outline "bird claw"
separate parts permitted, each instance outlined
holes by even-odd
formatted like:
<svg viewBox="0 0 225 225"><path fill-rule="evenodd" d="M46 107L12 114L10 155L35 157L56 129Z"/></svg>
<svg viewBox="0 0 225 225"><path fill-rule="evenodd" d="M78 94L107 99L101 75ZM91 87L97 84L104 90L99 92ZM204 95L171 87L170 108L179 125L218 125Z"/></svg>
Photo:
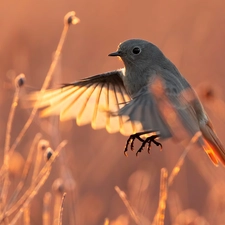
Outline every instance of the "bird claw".
<svg viewBox="0 0 225 225"><path fill-rule="evenodd" d="M140 147L136 153L136 156L138 156L138 155L143 149L143 147Z"/></svg>
<svg viewBox="0 0 225 225"><path fill-rule="evenodd" d="M149 142L148 145L148 150L147 148L148 154L150 154L151 146L151 142Z"/></svg>
<svg viewBox="0 0 225 225"><path fill-rule="evenodd" d="M130 147L133 152L134 148L134 140L136 139L136 135L135 137L136 134L133 134L132 136L131 134L126 143L126 145L124 151L124 155L127 156L129 155L127 154L129 143L130 145Z"/></svg>
<svg viewBox="0 0 225 225"><path fill-rule="evenodd" d="M142 135L146 133L142 132L139 132L141 133L137 133L130 136L127 141L126 144L125 148L124 153L125 156L129 156L128 155L127 153L129 144L130 144L130 147L133 152L134 148L134 140L137 139L142 142L142 144L141 146L136 153L136 156L138 156L138 154L142 151L146 144L148 144L148 146L147 150L150 155L151 145L152 141L156 146L160 146L160 147L162 151L162 144L159 142L155 140L155 139L159 137L159 135L153 135L149 137L148 136L145 140L140 137ZM149 131L148 133L150 133Z"/></svg>

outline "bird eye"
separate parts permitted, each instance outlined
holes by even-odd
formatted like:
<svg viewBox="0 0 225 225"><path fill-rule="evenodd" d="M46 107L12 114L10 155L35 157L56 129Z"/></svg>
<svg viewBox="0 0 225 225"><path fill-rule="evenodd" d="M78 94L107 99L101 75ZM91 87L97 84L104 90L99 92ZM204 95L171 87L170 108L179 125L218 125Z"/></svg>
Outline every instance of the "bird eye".
<svg viewBox="0 0 225 225"><path fill-rule="evenodd" d="M139 47L134 47L132 51L133 53L137 55L138 54L142 51L141 50Z"/></svg>

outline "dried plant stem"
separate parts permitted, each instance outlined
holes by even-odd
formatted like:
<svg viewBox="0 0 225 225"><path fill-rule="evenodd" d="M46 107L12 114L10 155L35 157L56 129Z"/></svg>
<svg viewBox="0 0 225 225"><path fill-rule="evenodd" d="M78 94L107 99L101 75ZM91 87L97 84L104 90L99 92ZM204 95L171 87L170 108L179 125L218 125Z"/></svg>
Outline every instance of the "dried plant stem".
<svg viewBox="0 0 225 225"><path fill-rule="evenodd" d="M196 133L192 138L188 145L187 146L184 150L178 161L174 167L169 177L168 182L168 186L171 186L175 178L178 174L180 170L180 169L184 162L184 160L192 145L198 140L201 135L202 135L200 131L198 132L196 132Z"/></svg>
<svg viewBox="0 0 225 225"><path fill-rule="evenodd" d="M39 132L35 137L33 141L27 158L24 167L22 174L21 179L15 190L13 194L8 202L6 209L7 207L7 209L15 202L23 187L27 178L28 172L29 172L32 160L32 158L34 155L35 146L36 146L38 142L41 138L42 135Z"/></svg>
<svg viewBox="0 0 225 225"><path fill-rule="evenodd" d="M137 225L141 225L141 222L138 216L132 207L127 199L125 192L124 192L117 186L115 186L115 189L118 194L128 210L129 213L131 217Z"/></svg>
<svg viewBox="0 0 225 225"><path fill-rule="evenodd" d="M69 203L70 207L69 205L70 209L70 218L71 224L77 225L75 224L77 224L77 220L76 207L76 195L74 189L75 188L69 190L71 195L70 194L71 198L71 201Z"/></svg>
<svg viewBox="0 0 225 225"><path fill-rule="evenodd" d="M54 225L58 225L59 221L58 222L60 211L60 206L62 197L61 193L57 192L54 197L54 204L53 219L53 223Z"/></svg>
<svg viewBox="0 0 225 225"><path fill-rule="evenodd" d="M62 225L62 221L63 211L63 206L66 195L65 191L62 197L61 204L59 212L58 223L58 225Z"/></svg>
<svg viewBox="0 0 225 225"><path fill-rule="evenodd" d="M183 152L168 178L168 173L166 169L164 168L161 169L161 173L160 190L159 203L158 208L156 213L152 224L155 225L163 225L164 223L165 214L166 204L167 199L168 187L171 186L175 178L178 174L184 162L184 160L187 154L191 147L198 139L201 135L201 132L199 131L194 135L188 145Z"/></svg>
<svg viewBox="0 0 225 225"><path fill-rule="evenodd" d="M161 171L160 184L160 188L159 201L158 208L156 213L152 224L155 225L163 225L164 223L165 214L166 204L168 189L168 172L166 168L162 168Z"/></svg>
<svg viewBox="0 0 225 225"><path fill-rule="evenodd" d="M36 102L28 119L26 123L16 139L10 150L10 151L14 151L17 146L21 140L27 130L30 126L36 114L38 108L39 102L40 99L42 95L48 87L52 78L54 72L60 57L63 46L67 35L69 26L70 26L68 22L66 22L68 21L64 22L64 26L59 42L56 50L54 54L53 59L48 72L45 79L41 89L40 92L40 94ZM69 16L66 16L72 13L71 12L65 16L65 18Z"/></svg>
<svg viewBox="0 0 225 225"><path fill-rule="evenodd" d="M36 187L32 187L32 190L28 189L29 191L26 196L26 197L22 203L23 204L18 205L20 209L19 210L14 217L10 223L10 225L12 225L16 224L16 223L20 217L24 210L30 203L33 198L37 193L41 186L44 184L48 177L50 173L51 169L47 170L49 171L45 171L45 175L44 173L43 175L39 181L35 186Z"/></svg>
<svg viewBox="0 0 225 225"><path fill-rule="evenodd" d="M104 225L109 225L109 219L107 218L105 218Z"/></svg>
<svg viewBox="0 0 225 225"><path fill-rule="evenodd" d="M4 155L4 164L7 168L8 166L8 162L9 158L8 154L10 147L11 134L12 124L15 113L16 108L18 104L20 88L18 86L15 91L11 107L9 114L8 123L7 121L6 136L5 142Z"/></svg>
<svg viewBox="0 0 225 225"><path fill-rule="evenodd" d="M0 216L0 223L7 217L11 215L16 211L19 209L19 210L13 219L14 220L10 223L13 224L17 221L24 209L30 202L37 193L41 186L44 184L48 177L50 173L52 164L56 158L59 154L62 149L67 143L66 141L62 141L57 148L54 153L49 160L50 161L47 161L42 169L32 184L20 199L8 210Z"/></svg>
<svg viewBox="0 0 225 225"><path fill-rule="evenodd" d="M1 196L1 204L4 205L5 205L7 196L8 195L9 175L8 176L9 160L10 141L11 139L11 132L13 120L15 113L16 108L18 104L19 95L20 89L19 87L16 87L11 107L7 124L6 133L5 143L4 152L4 157L3 168L1 169L1 173L4 173L3 186L2 185Z"/></svg>
<svg viewBox="0 0 225 225"><path fill-rule="evenodd" d="M39 150L41 149L37 149L36 156L36 158L34 162L34 168L32 176L32 184L34 181L37 176L41 166L42 158L42 151Z"/></svg>
<svg viewBox="0 0 225 225"><path fill-rule="evenodd" d="M10 144L12 123L15 112L16 107L18 103L19 95L19 87L17 87L15 92L13 101L9 115L9 119L7 125L6 137L4 153L4 161L3 166L1 170L1 174L5 173L2 187L0 199L1 199L1 205L4 206L5 204L8 193L9 180L8 173L8 167L10 154L12 154L24 135L31 124L36 114L38 107L39 101L39 97L38 99L34 106L30 115L27 121L18 136L13 144L10 149ZM63 47L70 23L76 24L79 20L79 19L75 17L75 13L74 12L71 12L67 13L64 19L64 26L58 45L54 55L53 60L50 66L50 68L47 74L41 89L40 92L40 97L48 87L49 85L55 69L56 67ZM71 22L69 22L69 19L71 19ZM71 17L73 16L74 18Z"/></svg>
<svg viewBox="0 0 225 225"><path fill-rule="evenodd" d="M50 220L51 216L50 215L50 205L52 196L50 192L49 192L45 193L45 195L43 201L43 212L42 217L43 225L50 225L51 221Z"/></svg>
<svg viewBox="0 0 225 225"><path fill-rule="evenodd" d="M23 224L26 225L30 225L30 206L29 205L24 209Z"/></svg>

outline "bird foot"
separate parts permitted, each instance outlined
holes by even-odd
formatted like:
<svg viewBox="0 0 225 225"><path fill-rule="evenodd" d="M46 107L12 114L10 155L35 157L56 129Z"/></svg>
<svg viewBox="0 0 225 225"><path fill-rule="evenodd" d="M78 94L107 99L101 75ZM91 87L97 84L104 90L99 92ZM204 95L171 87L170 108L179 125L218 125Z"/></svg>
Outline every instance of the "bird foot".
<svg viewBox="0 0 225 225"><path fill-rule="evenodd" d="M161 150L162 150L162 144L159 142L155 140L155 139L159 137L159 135L155 134L151 136L146 138L146 139L141 138L140 136L144 134L151 133L154 131L149 131L147 132L141 132L131 135L130 136L127 141L125 146L124 153L125 156L128 156L127 152L128 150L129 144L132 151L134 150L134 140L137 139L141 142L143 143L136 153L136 157L141 152L146 145L147 144L148 144L148 148L147 149L149 154L150 154L151 146L152 141L156 146L160 146Z"/></svg>

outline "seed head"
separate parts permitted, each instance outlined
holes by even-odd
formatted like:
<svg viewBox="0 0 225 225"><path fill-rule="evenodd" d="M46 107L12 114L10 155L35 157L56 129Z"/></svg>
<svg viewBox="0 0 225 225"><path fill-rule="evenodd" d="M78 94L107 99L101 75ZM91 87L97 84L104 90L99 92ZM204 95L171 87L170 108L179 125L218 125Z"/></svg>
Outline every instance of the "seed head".
<svg viewBox="0 0 225 225"><path fill-rule="evenodd" d="M80 19L74 15L77 14L73 11L70 11L72 12L68 12L65 16L64 19L65 23L67 23L68 25L72 25L70 24L74 25L80 22Z"/></svg>
<svg viewBox="0 0 225 225"><path fill-rule="evenodd" d="M15 86L18 87L22 87L24 84L26 79L24 73L23 75L22 73L18 75L15 79Z"/></svg>

